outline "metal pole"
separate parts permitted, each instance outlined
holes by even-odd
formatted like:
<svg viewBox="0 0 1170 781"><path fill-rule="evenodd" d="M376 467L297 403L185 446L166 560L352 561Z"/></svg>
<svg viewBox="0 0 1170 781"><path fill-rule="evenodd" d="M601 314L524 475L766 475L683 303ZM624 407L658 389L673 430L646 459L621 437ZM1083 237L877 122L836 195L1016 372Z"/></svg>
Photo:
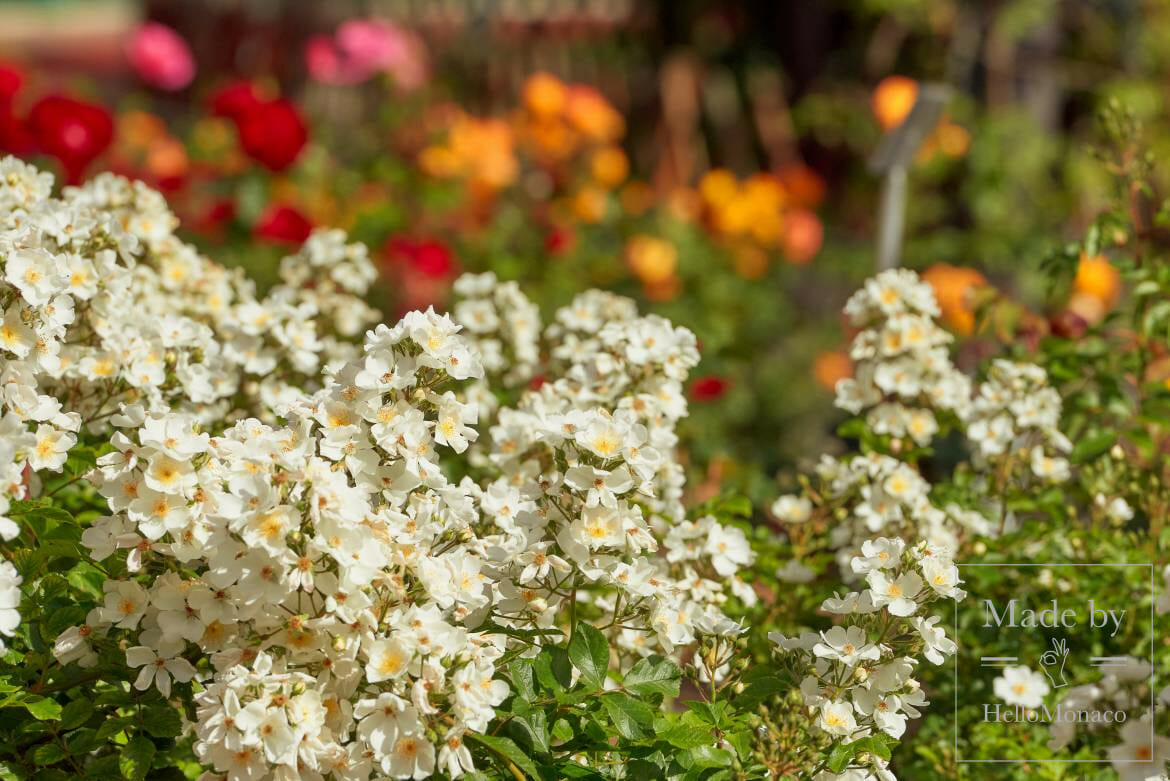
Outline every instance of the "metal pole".
<svg viewBox="0 0 1170 781"><path fill-rule="evenodd" d="M903 164L896 164L889 168L884 178L879 215L877 246L877 270L882 271L893 268L899 265L904 226L907 192L907 167Z"/></svg>

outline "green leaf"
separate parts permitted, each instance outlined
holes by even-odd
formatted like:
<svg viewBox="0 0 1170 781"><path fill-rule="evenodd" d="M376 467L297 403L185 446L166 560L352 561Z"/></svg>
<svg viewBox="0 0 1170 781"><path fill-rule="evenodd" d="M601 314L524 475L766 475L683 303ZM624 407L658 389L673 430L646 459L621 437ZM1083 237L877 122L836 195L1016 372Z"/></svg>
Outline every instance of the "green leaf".
<svg viewBox="0 0 1170 781"><path fill-rule="evenodd" d="M684 761L687 767L694 768L718 768L731 766L734 760L734 755L729 751L711 746L701 746L689 750Z"/></svg>
<svg viewBox="0 0 1170 781"><path fill-rule="evenodd" d="M554 722L551 734L553 739L560 743L564 743L573 739L576 734L568 720L561 718Z"/></svg>
<svg viewBox="0 0 1170 781"><path fill-rule="evenodd" d="M602 696L601 701L610 719L621 736L629 740L637 740L642 738L646 733L645 727L652 725L656 711L646 704L620 692L611 692Z"/></svg>
<svg viewBox="0 0 1170 781"><path fill-rule="evenodd" d="M681 671L679 667L669 660L659 656L651 656L640 660L626 675L623 681L624 688L637 694L646 696L659 695L674 697L679 694Z"/></svg>
<svg viewBox="0 0 1170 781"><path fill-rule="evenodd" d="M550 753L550 744L547 726L547 719L544 711L537 710L522 716L514 716L509 722L509 728L517 738L528 744L534 752L545 754Z"/></svg>
<svg viewBox="0 0 1170 781"><path fill-rule="evenodd" d="M482 745L498 757L510 762L530 778L535 780L540 778L539 771L530 757L511 739L468 732L465 737L471 741Z"/></svg>
<svg viewBox="0 0 1170 781"><path fill-rule="evenodd" d="M508 665L508 673L518 697L525 701L530 702L536 699L536 676L534 662L530 659L516 659Z"/></svg>
<svg viewBox="0 0 1170 781"><path fill-rule="evenodd" d="M1105 431L1080 439L1075 445L1069 459L1075 464L1081 464L1091 461L1107 451L1116 441L1116 432Z"/></svg>
<svg viewBox="0 0 1170 781"><path fill-rule="evenodd" d="M710 745L714 743L712 728L706 725L680 722L666 731L659 734L660 738L676 748L683 749L690 749L705 745Z"/></svg>
<svg viewBox="0 0 1170 781"><path fill-rule="evenodd" d="M572 674L572 667L567 653L564 648L553 646L545 649L536 657L534 664L537 680L547 689L555 694L567 690L571 682Z"/></svg>
<svg viewBox="0 0 1170 781"><path fill-rule="evenodd" d="M591 690L600 690L604 683L608 669L609 655L609 643L601 632L587 623L579 623L568 646L569 658L580 674L580 680Z"/></svg>
<svg viewBox="0 0 1170 781"><path fill-rule="evenodd" d="M119 759L119 767L124 777L133 781L142 781L150 769L156 752L156 747L150 739L142 735L138 735L131 739L121 752Z"/></svg>
<svg viewBox="0 0 1170 781"><path fill-rule="evenodd" d="M107 578L100 570L87 562L82 561L73 566L66 575L67 582L73 587L96 599L101 599L103 594L102 585Z"/></svg>
<svg viewBox="0 0 1170 781"><path fill-rule="evenodd" d="M180 715L176 709L167 705L162 705L148 708L144 713L143 729L153 737L160 738L178 737L182 731Z"/></svg>
<svg viewBox="0 0 1170 781"><path fill-rule="evenodd" d="M133 719L128 716L123 718L111 718L106 720L98 727L96 735L99 740L104 741L122 732L128 726L133 723Z"/></svg>
<svg viewBox="0 0 1170 781"><path fill-rule="evenodd" d="M852 761L856 753L858 746L858 740L851 743L839 743L833 746L827 761L827 768L834 773L840 773L844 771Z"/></svg>
<svg viewBox="0 0 1170 781"><path fill-rule="evenodd" d="M63 747L55 743L47 743L39 746L32 752L31 757L32 761L38 766L43 767L52 765L66 758L67 755Z"/></svg>
<svg viewBox="0 0 1170 781"><path fill-rule="evenodd" d="M95 711L92 705L87 699L76 699L67 704L63 709L60 716L61 728L65 730L73 729L80 726L86 722Z"/></svg>
<svg viewBox="0 0 1170 781"><path fill-rule="evenodd" d="M10 704L24 706L37 720L56 720L61 716L62 706L54 700L35 695L28 695Z"/></svg>

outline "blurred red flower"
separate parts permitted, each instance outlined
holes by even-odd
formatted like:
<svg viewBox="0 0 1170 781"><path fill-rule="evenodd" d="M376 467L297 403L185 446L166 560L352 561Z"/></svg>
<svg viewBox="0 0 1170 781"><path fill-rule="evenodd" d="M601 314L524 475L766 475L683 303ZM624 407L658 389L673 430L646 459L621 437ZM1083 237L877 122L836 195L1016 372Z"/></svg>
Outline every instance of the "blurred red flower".
<svg viewBox="0 0 1170 781"><path fill-rule="evenodd" d="M236 120L241 146L248 155L272 171L277 172L287 169L299 156L308 139L307 128L299 112L292 102L285 99L278 99L258 104L247 110Z"/></svg>
<svg viewBox="0 0 1170 781"><path fill-rule="evenodd" d="M12 104L16 95L20 90L24 80L24 73L14 66L0 63L0 152L25 155L35 152L35 143L24 122L15 113Z"/></svg>
<svg viewBox="0 0 1170 781"><path fill-rule="evenodd" d="M195 229L203 235L217 241L222 240L229 225L235 220L237 211L235 201L229 198L221 198L211 203L192 223Z"/></svg>
<svg viewBox="0 0 1170 781"><path fill-rule="evenodd" d="M24 77L23 72L14 66L0 62L0 109L7 107L23 85Z"/></svg>
<svg viewBox="0 0 1170 781"><path fill-rule="evenodd" d="M258 238L277 243L301 244L309 237L313 226L306 217L291 205L274 203L268 206L254 227L254 235Z"/></svg>
<svg viewBox="0 0 1170 781"><path fill-rule="evenodd" d="M708 402L716 400L723 396L730 387L730 382L726 378L716 375L707 375L696 379L691 386L689 395L694 400L700 402Z"/></svg>
<svg viewBox="0 0 1170 781"><path fill-rule="evenodd" d="M109 112L103 107L60 95L49 95L36 102L30 110L27 122L27 129L41 151L59 160L64 168L67 181L72 184L80 181L86 167L109 147L113 139L113 121Z"/></svg>
<svg viewBox="0 0 1170 781"><path fill-rule="evenodd" d="M196 70L195 60L185 40L171 28L158 22L147 22L138 27L127 42L126 52L129 63L142 80L154 87L170 91L183 89L193 81Z"/></svg>
<svg viewBox="0 0 1170 781"><path fill-rule="evenodd" d="M456 263L453 255L446 245L435 239L415 240L403 237L394 237L387 242L386 253L390 258L404 263L412 270L429 279L439 279L452 275L456 268Z"/></svg>
<svg viewBox="0 0 1170 781"><path fill-rule="evenodd" d="M554 227L545 235L545 251L552 255L559 255L569 251L575 244L575 235L571 229L559 227Z"/></svg>
<svg viewBox="0 0 1170 781"><path fill-rule="evenodd" d="M227 118L237 122L245 113L258 106L262 101L255 87L251 82L239 81L230 84L217 90L210 98L209 105L211 112L214 116Z"/></svg>

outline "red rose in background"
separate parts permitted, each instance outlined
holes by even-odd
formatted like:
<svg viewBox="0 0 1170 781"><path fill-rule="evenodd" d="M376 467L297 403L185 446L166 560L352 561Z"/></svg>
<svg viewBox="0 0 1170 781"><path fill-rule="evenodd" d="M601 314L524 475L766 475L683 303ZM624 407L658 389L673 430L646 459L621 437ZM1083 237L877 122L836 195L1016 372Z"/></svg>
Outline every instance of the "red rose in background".
<svg viewBox="0 0 1170 781"><path fill-rule="evenodd" d="M401 237L395 237L388 242L386 250L390 257L406 264L410 269L429 279L440 279L453 275L456 268L455 260L450 250L441 241L429 239L417 241Z"/></svg>
<svg viewBox="0 0 1170 781"><path fill-rule="evenodd" d="M213 115L233 120L237 128L241 148L249 157L275 172L283 171L295 162L308 140L308 131L304 120L295 105L286 99L267 99L260 94L254 84L247 82L236 82L220 89L210 98L210 109Z"/></svg>
<svg viewBox="0 0 1170 781"><path fill-rule="evenodd" d="M0 152L25 155L35 152L35 143L24 121L15 115L12 105L15 97L20 90L24 80L23 72L13 66L0 63Z"/></svg>
<svg viewBox="0 0 1170 781"><path fill-rule="evenodd" d="M112 141L114 127L112 117L105 108L60 95L50 95L35 103L28 114L27 127L38 148L43 152L59 160L64 168L68 183L79 183L87 166L108 148Z"/></svg>
<svg viewBox="0 0 1170 781"><path fill-rule="evenodd" d="M11 66L0 62L0 110L10 105L13 98L19 92L24 80L23 72L13 66Z"/></svg>
<svg viewBox="0 0 1170 781"><path fill-rule="evenodd" d="M278 243L287 243L299 245L307 239L312 230L312 225L306 217L293 207L283 204L270 204L261 216L254 228L255 237Z"/></svg>
<svg viewBox="0 0 1170 781"><path fill-rule="evenodd" d="M143 81L157 88L173 91L183 89L193 81L196 70L195 60L185 40L172 28L157 22L147 22L136 29L127 43L126 52L131 66Z"/></svg>
<svg viewBox="0 0 1170 781"><path fill-rule="evenodd" d="M227 118L238 122L244 114L261 104L262 100L251 82L235 82L219 90L213 94L209 102L211 113L215 116Z"/></svg>
<svg viewBox="0 0 1170 781"><path fill-rule="evenodd" d="M261 103L246 111L237 121L241 146L249 156L274 172L285 170L296 160L308 139L306 126L295 106L288 100L278 99L268 102Z"/></svg>
<svg viewBox="0 0 1170 781"><path fill-rule="evenodd" d="M697 379L692 383L689 394L692 399L699 402L707 402L716 400L723 396L730 386L730 382L726 379L717 375L708 375Z"/></svg>
<svg viewBox="0 0 1170 781"><path fill-rule="evenodd" d="M215 201L202 212L193 222L195 230L207 237L217 241L222 240L228 228L235 219L237 211L234 199L224 198Z"/></svg>
<svg viewBox="0 0 1170 781"><path fill-rule="evenodd" d="M569 251L575 244L575 235L570 229L558 227L555 227L546 234L545 241L545 248L548 253L552 255L559 255Z"/></svg>

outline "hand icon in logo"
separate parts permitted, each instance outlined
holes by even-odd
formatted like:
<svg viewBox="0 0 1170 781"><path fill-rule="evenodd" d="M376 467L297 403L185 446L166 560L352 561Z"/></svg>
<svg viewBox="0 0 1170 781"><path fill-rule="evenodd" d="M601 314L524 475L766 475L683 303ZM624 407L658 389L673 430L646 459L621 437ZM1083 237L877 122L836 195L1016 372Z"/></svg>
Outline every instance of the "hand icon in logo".
<svg viewBox="0 0 1170 781"><path fill-rule="evenodd" d="M1069 651L1067 644L1063 639L1058 640L1052 639L1053 648L1045 652L1039 659L1039 663L1054 688L1059 688L1069 685L1064 676L1064 667Z"/></svg>

